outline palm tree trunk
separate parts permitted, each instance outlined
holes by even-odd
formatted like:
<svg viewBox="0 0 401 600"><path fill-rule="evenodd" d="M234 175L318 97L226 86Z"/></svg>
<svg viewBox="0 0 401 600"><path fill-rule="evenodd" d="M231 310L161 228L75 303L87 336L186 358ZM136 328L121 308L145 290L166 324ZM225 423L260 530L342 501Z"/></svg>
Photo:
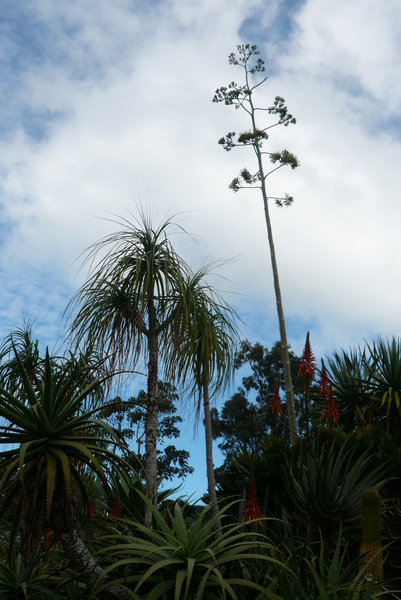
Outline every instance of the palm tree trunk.
<svg viewBox="0 0 401 600"><path fill-rule="evenodd" d="M148 357L147 407L145 430L145 458L146 480L146 497L157 507L157 441L158 419L159 402L158 395L158 337L156 331L155 309L153 301L149 301L149 315ZM145 524L150 526L152 522L152 514L149 506L145 505Z"/></svg>
<svg viewBox="0 0 401 600"><path fill-rule="evenodd" d="M205 376L203 384L203 401L204 409L205 429L206 451L207 478L208 484L208 491L209 503L213 503L211 510L212 516L216 516L219 511L219 507L217 501L216 486L214 470L212 434L211 417L208 380ZM219 520L216 524L218 531L221 532L221 521Z"/></svg>

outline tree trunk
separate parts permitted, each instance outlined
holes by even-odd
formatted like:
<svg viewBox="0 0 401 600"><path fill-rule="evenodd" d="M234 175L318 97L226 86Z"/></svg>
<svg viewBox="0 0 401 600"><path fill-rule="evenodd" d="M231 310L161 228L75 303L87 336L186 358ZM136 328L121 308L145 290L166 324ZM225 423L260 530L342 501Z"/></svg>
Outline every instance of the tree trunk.
<svg viewBox="0 0 401 600"><path fill-rule="evenodd" d="M147 404L145 440L145 459L146 481L146 496L157 508L157 441L158 419L159 402L158 395L158 337L156 331L155 308L152 300L149 303L149 325L148 348L148 371L147 394ZM150 526L152 522L152 514L149 506L145 505L145 524Z"/></svg>
<svg viewBox="0 0 401 600"><path fill-rule="evenodd" d="M211 420L210 403L208 383L207 377L205 377L203 384L203 401L204 409L205 429L206 451L207 478L208 484L208 489L209 503L213 503L211 510L212 515L216 516L219 511L219 507L217 501L216 486L214 470L213 453L212 430ZM215 524L221 536L221 521L220 520Z"/></svg>
<svg viewBox="0 0 401 600"><path fill-rule="evenodd" d="M70 531L66 531L59 536L59 541L70 565L81 577L91 591L95 585L104 574L104 570L96 562L75 527ZM103 600L128 600L132 597L125 589L117 585L112 585L97 593L97 597ZM107 583L107 578L103 578L103 585Z"/></svg>
<svg viewBox="0 0 401 600"><path fill-rule="evenodd" d="M49 523L50 528L54 531L56 542L59 542L64 552L66 559L73 570L81 576L89 591L93 591L92 590L100 578L104 576L104 570L95 560L80 535L77 526L77 520L74 506L72 501L72 506L67 506L64 490L64 482L59 479L54 498ZM100 592L98 592L96 597L102 600L128 600L132 596L123 588L117 585L110 585ZM102 585L107 585L107 578L103 577Z"/></svg>

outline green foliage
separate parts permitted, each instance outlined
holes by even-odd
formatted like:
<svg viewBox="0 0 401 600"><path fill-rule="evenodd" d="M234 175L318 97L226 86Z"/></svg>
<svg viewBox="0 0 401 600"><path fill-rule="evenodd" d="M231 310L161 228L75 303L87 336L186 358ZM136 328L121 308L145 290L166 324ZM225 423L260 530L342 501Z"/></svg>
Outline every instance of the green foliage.
<svg viewBox="0 0 401 600"><path fill-rule="evenodd" d="M183 419L177 413L177 403L179 399L176 389L171 383L158 381L159 400L158 433L159 445L157 451L157 468L158 478L171 479L175 477L184 478L193 472L193 468L188 463L190 456L189 452L185 450L179 450L172 444L166 444L167 440L180 438L180 431L179 426L183 423ZM137 395L124 400L118 397L100 413L117 430L128 445L135 448L137 458L143 463L145 458L143 448L145 437L147 394L146 390L140 390Z"/></svg>
<svg viewBox="0 0 401 600"><path fill-rule="evenodd" d="M381 488L385 482L385 465L381 464L372 469L368 450L356 458L353 451L346 450L335 441L322 447L315 442L312 448L302 445L300 449L299 457L290 459L285 467L287 493L292 502L283 509L288 513L291 520L303 531L310 526L313 532L320 531L325 539L334 545L341 530L348 540L356 539L360 527L362 506L361 502L362 492L368 487Z"/></svg>
<svg viewBox="0 0 401 600"><path fill-rule="evenodd" d="M277 574L276 584L273 589L279 598L287 599L308 600L316 599L325 600L369 600L375 597L374 591L376 576L367 580L365 567L359 558L350 562L347 558L347 549L342 547L342 534L341 529L332 551L328 550L330 546L321 539L319 544L312 544L308 538L302 543L292 543L292 550L288 552L281 544L284 560L287 555L286 565L292 570L280 570Z"/></svg>
<svg viewBox="0 0 401 600"><path fill-rule="evenodd" d="M111 444L121 446L120 438L106 422L92 418L97 409L82 410L86 400L102 383L102 379L93 379L86 369L81 374L71 367L68 361L53 362L47 350L43 376L38 386L32 383L17 352L15 356L25 400L21 400L0 386L0 415L4 421L0 431L0 443L7 448L0 452L0 491L4 496L0 516L13 506L14 522L12 537L16 535L22 519L25 523L21 539L27 544L31 535L37 535L51 520L54 527L54 517L60 509L70 511L77 493L81 494L84 502L88 507L88 498L84 482L84 472L93 472L107 488L117 468L129 466L121 458L107 447Z"/></svg>
<svg viewBox="0 0 401 600"><path fill-rule="evenodd" d="M377 341L358 349L347 352L336 353L328 360L329 370L329 377L333 384L333 390L340 409L341 421L348 429L356 425L364 425L371 423L380 425L383 432L389 432L397 442L401 443L401 340L394 338L388 341L378 337Z"/></svg>
<svg viewBox="0 0 401 600"><path fill-rule="evenodd" d="M369 380L370 376L366 368L365 352L358 347L358 350L342 351L339 353L335 352L332 356L328 358L328 372L329 378L332 384L333 393L337 403L340 413L341 423L348 431L353 429L357 425L363 425L369 423L371 417L368 413L368 407L370 403Z"/></svg>
<svg viewBox="0 0 401 600"><path fill-rule="evenodd" d="M25 565L20 554L12 553L9 564L6 564L0 561L0 600L24 600L29 598L28 591L28 584L30 577L31 569Z"/></svg>
<svg viewBox="0 0 401 600"><path fill-rule="evenodd" d="M166 521L153 506L151 508L156 526L150 529L136 522L127 523L130 529L128 534L107 538L108 546L100 552L111 556L115 563L106 570L110 577L115 577L115 583L126 586L132 593L134 599L153 600L160 598L173 598L177 600L216 600L220 598L242 599L247 598L273 598L264 587L253 582L259 572L269 564L276 564L277 560L272 555L272 546L260 535L246 533L242 524L228 523L222 527L221 537L216 537L215 524L224 517L226 509L213 516L209 505L188 524L184 518L181 508L177 502ZM100 580L99 589L103 586Z"/></svg>
<svg viewBox="0 0 401 600"><path fill-rule="evenodd" d="M101 345L113 364L122 367L135 365L139 357L147 352L145 340L156 333L160 351L167 351L177 340L182 313L177 310L186 264L176 253L169 240L167 232L174 227L170 218L155 228L149 217L142 210L139 224L122 218L115 221L124 228L101 239L87 249L84 263L92 266L91 274L70 303L67 314L75 317L70 329L78 342L85 339L93 346Z"/></svg>
<svg viewBox="0 0 401 600"><path fill-rule="evenodd" d="M276 342L270 350L264 347L259 343L252 344L247 340L241 342L235 358L235 368L243 372L242 385L234 395L224 403L220 413L213 409L212 414L213 435L215 439L220 437L219 446L226 458L223 470L228 468L232 459L237 457L241 452L246 451L250 452L257 456L261 454L264 437L269 433L288 439L287 421L284 415L279 421L268 407L273 394L275 379L278 378L282 394L285 388L282 358L280 343ZM302 396L304 388L302 379L298 377L299 358L291 351L289 355L296 406L300 409ZM302 414L300 420L302 429Z"/></svg>

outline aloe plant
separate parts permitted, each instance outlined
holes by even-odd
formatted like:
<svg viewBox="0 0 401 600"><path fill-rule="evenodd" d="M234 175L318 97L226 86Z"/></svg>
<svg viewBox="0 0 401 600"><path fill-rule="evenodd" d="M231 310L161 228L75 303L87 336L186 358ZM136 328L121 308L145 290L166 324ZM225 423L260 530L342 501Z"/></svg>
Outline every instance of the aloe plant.
<svg viewBox="0 0 401 600"><path fill-rule="evenodd" d="M320 449L315 445L311 452L308 448L301 448L299 461L289 460L285 469L287 491L291 500L287 509L293 521L303 527L308 524L316 530L320 530L326 539L335 544L341 527L348 539L356 538L356 529L360 526L362 509L361 498L363 490L369 487L381 488L386 480L384 476L385 466L382 464L372 469L368 468L370 458L368 450L356 459L353 451L345 450L343 445L340 449L335 441Z"/></svg>
<svg viewBox="0 0 401 600"><path fill-rule="evenodd" d="M0 560L0 600L23 600L29 598L28 591L29 591L28 584L30 578L31 570L23 561L20 554L13 553L10 558L8 565Z"/></svg>
<svg viewBox="0 0 401 600"><path fill-rule="evenodd" d="M287 563L291 570L278 570L276 583L272 590L281 598L286 599L309 600L313 599L328 600L369 600L375 596L375 587L376 575L368 581L366 577L366 567L360 557L350 563L347 559L347 548L342 548L342 532L340 529L333 551L329 552L329 545L321 538L319 543L312 544L308 538L301 544L295 544L288 554Z"/></svg>
<svg viewBox="0 0 401 600"><path fill-rule="evenodd" d="M47 528L51 528L69 560L73 569L80 573L90 587L102 573L102 569L95 562L79 531L77 515L77 497L81 496L89 514L89 500L85 483L88 473L94 474L109 492L117 470L131 469L127 462L107 447L116 444L122 447L122 443L115 431L106 423L93 417L99 407L89 409L86 402L102 383L101 379L94 379L86 369L82 372L72 369L70 361L53 361L47 350L42 378L33 384L17 352L15 358L19 373L23 394L16 396L0 385L0 416L3 422L0 428L0 444L4 447L0 452L0 491L3 495L0 518L12 507L13 523L10 535L11 545L16 538L27 548L46 534ZM126 599L117 589L114 597Z"/></svg>
<svg viewBox="0 0 401 600"><path fill-rule="evenodd" d="M261 584L255 582L260 572L265 571L270 564L285 570L289 568L274 557L274 549L262 534L247 534L243 523L227 523L222 527L220 538L215 536L216 523L224 518L229 506L212 515L211 506L206 506L197 517L186 523L181 506L177 502L169 515L168 521L151 505L155 525L153 529L134 521L125 521L125 527L130 529L128 534L109 536L103 539L105 547L100 549L100 556L106 555L114 562L104 571L113 582L129 590L133 599L150 600L164 599L185 600L216 600L222 598L240 599L249 598L277 598L265 581ZM102 589L104 582L100 579L95 592Z"/></svg>

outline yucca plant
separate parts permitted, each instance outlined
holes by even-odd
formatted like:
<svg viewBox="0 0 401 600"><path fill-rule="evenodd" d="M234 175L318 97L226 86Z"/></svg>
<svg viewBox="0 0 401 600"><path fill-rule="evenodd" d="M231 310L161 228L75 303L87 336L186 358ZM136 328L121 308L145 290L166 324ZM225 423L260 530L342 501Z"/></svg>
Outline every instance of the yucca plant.
<svg viewBox="0 0 401 600"><path fill-rule="evenodd" d="M269 589L265 581L261 584L255 583L261 571L273 564L285 570L289 568L274 557L274 549L263 535L246 533L243 523L231 522L222 526L220 538L215 536L216 522L224 520L228 506L212 516L211 506L207 506L188 524L184 518L182 508L176 503L167 520L152 506L151 508L156 526L152 529L133 521L129 522L130 532L124 535L111 536L104 540L107 546L100 550L100 555L105 554L113 559L113 564L104 571L114 583L126 587L131 593L133 599L150 600L164 599L185 600L216 600L222 598L240 599L277 598ZM100 579L94 593L104 586Z"/></svg>
<svg viewBox="0 0 401 600"><path fill-rule="evenodd" d="M399 444L401 441L401 340L393 337L390 342L379 337L372 345L367 344L368 352L365 361L365 367L369 375L369 391L373 400L370 405L374 412L380 412L381 407L385 408L387 416L387 429Z"/></svg>
<svg viewBox="0 0 401 600"><path fill-rule="evenodd" d="M14 355L21 377L22 400L0 385L0 417L4 420L0 430L0 444L4 447L0 453L0 492L3 496L0 518L10 509L13 515L13 524L10 534L11 544L18 537L23 546L28 547L34 545L45 536L48 527L54 532L55 540L60 542L72 566L86 579L86 583L91 585L103 572L93 559L80 534L77 519L77 499L81 497L89 515L89 500L85 483L88 473L92 473L110 492L116 470L129 468L129 464L107 447L111 444L122 447L122 442L114 430L106 423L93 417L98 408L89 409L85 403L101 384L102 380L90 378L89 384L87 370L81 375L76 368L72 369L69 361L53 362L47 349L44 364L43 379L33 384L17 352Z"/></svg>

